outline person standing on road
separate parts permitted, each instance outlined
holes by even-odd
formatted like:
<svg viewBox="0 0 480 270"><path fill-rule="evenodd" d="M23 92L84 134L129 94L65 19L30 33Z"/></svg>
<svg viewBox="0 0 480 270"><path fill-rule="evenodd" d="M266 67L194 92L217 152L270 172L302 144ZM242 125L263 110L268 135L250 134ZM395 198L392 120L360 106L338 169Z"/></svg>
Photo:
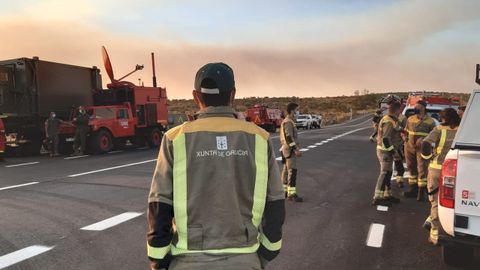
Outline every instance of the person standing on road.
<svg viewBox="0 0 480 270"><path fill-rule="evenodd" d="M89 128L88 123L89 125L89 118L90 118L85 109L82 105L78 109L78 113L76 117L75 117L73 121L76 127L74 141L74 155L82 155L85 153L86 143L86 138Z"/></svg>
<svg viewBox="0 0 480 270"><path fill-rule="evenodd" d="M286 118L281 122L280 133L281 151L283 167L282 174L282 180L283 182L285 195L289 201L302 202L303 198L298 195L296 190L297 182L297 158L302 156L302 153L299 151L298 134L295 122L295 116L298 109L298 104L294 103L289 103L286 108L287 114Z"/></svg>
<svg viewBox="0 0 480 270"><path fill-rule="evenodd" d="M420 99L415 106L415 115L410 116L407 120L406 127L406 132L408 132L408 138L405 144L405 156L408 169L410 174L409 179L410 191L404 193L404 197L411 198L417 197L417 201L425 201L426 190L427 184L428 162L421 158L421 147L423 139L434 129L436 124L432 117L426 114L427 103Z"/></svg>
<svg viewBox="0 0 480 270"><path fill-rule="evenodd" d="M380 173L376 183L374 195L372 203L374 205L378 205L389 206L393 203L398 203L401 201L392 195L391 186L392 171L394 159L398 159L398 149L401 147L402 143L401 133L403 129L398 118L401 108L401 104L397 102L391 102L388 108L388 114L383 117L379 123L378 127L377 144L377 157L380 164Z"/></svg>
<svg viewBox="0 0 480 270"><path fill-rule="evenodd" d="M441 121L441 125L437 126L433 130L422 142L422 158L430 162L428 170L428 193L431 204L431 210L429 216L425 222L424 227L430 230L429 242L434 245L438 245L438 231L440 224L438 214L438 197L437 193L439 188L439 184L441 169L446 156L450 149L460 123L461 119L455 110L451 108L447 108L440 113ZM435 150L431 148L435 146Z"/></svg>
<svg viewBox="0 0 480 270"><path fill-rule="evenodd" d="M51 112L49 117L45 122L45 132L47 140L50 157L54 157L59 156L58 148L59 142L59 134L60 124L64 121L62 121L56 117L56 113L55 112Z"/></svg>
<svg viewBox="0 0 480 270"><path fill-rule="evenodd" d="M404 186L404 176L405 172L404 163L405 159L404 148L404 143L405 139L404 132L406 125L406 121L407 121L406 117L402 114L400 113L398 117L399 122L399 126L400 124L402 130L401 134L401 138L402 138L400 147L396 150L396 154L394 160L394 165L396 173L395 179L397 184L399 188L403 188Z"/></svg>
<svg viewBox="0 0 480 270"><path fill-rule="evenodd" d="M148 214L147 253L151 263L151 269L187 270L194 269L261 269L279 254L282 243L282 228L285 216L285 202L277 164L269 133L252 123L237 119L232 105L236 91L233 70L225 63L211 63L200 68L195 77L193 96L200 110L196 115L196 120L187 122L168 131L163 137L148 199Z"/></svg>
<svg viewBox="0 0 480 270"><path fill-rule="evenodd" d="M378 125L380 121L382 118L382 110L380 109L378 109L373 116L372 119L374 131L372 135L369 138L371 142L374 142L376 139L378 132Z"/></svg>

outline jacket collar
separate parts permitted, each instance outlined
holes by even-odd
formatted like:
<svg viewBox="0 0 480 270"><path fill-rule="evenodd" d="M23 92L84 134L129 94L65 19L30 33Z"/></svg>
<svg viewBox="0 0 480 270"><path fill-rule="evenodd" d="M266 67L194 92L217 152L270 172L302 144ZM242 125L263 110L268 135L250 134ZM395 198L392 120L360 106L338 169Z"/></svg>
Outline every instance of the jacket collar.
<svg viewBox="0 0 480 270"><path fill-rule="evenodd" d="M216 117L222 117L237 118L237 116L235 110L231 107L227 106L223 106L215 107L211 106L198 111L195 115L197 119L203 118Z"/></svg>

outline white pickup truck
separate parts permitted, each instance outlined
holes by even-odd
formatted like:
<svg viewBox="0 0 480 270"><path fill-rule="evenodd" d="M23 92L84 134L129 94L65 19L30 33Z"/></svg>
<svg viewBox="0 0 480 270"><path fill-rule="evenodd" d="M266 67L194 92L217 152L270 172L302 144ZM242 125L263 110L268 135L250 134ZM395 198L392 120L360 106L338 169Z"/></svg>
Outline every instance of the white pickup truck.
<svg viewBox="0 0 480 270"><path fill-rule="evenodd" d="M472 261L475 247L480 247L480 119L480 90L476 90L472 94L463 116L463 118L453 143L452 148L447 155L443 165L440 180L439 195L439 217L442 229L439 235L439 242L442 246L442 253L445 263L452 265L467 265Z"/></svg>

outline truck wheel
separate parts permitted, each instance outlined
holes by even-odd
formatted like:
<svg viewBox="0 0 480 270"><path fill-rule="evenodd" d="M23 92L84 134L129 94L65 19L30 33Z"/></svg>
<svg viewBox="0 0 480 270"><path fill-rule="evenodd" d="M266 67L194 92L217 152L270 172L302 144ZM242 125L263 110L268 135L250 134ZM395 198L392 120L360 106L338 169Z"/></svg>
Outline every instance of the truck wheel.
<svg viewBox="0 0 480 270"><path fill-rule="evenodd" d="M456 266L466 266L470 264L473 258L474 252L474 251L473 247L471 247L460 245L446 245L442 246L442 257L445 263L449 265Z"/></svg>
<svg viewBox="0 0 480 270"><path fill-rule="evenodd" d="M101 131L97 132L94 138L94 143L93 148L95 153L99 154L100 153L105 153L111 151L113 147L113 144L111 135L108 131L104 130L99 130Z"/></svg>
<svg viewBox="0 0 480 270"><path fill-rule="evenodd" d="M163 134L161 133L160 129L156 128L153 128L148 135L147 140L147 142L150 148L157 148L160 146Z"/></svg>

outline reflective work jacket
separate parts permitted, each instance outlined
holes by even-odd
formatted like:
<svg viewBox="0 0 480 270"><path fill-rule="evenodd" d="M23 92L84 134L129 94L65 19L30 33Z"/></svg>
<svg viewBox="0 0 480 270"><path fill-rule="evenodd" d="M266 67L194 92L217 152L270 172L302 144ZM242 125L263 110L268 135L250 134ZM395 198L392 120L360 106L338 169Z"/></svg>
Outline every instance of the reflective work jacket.
<svg viewBox="0 0 480 270"><path fill-rule="evenodd" d="M293 120L289 115L282 121L280 129L280 141L282 148L282 152L283 156L287 158L291 156L292 152L292 150L301 147L299 146L298 137L298 132L296 127L295 120Z"/></svg>
<svg viewBox="0 0 480 270"><path fill-rule="evenodd" d="M233 110L229 107L209 107L200 113L195 121L187 122L167 132L163 138L149 196L147 247L148 256L156 269L168 266L170 255L188 255L193 253L222 254L257 253L267 260L273 259L279 252L281 245L281 228L284 218L284 194L273 149L269 140L269 134L252 123L235 119Z"/></svg>
<svg viewBox="0 0 480 270"><path fill-rule="evenodd" d="M436 169L441 169L446 156L450 149L457 131L457 126L453 129L447 126L441 125L435 128L423 141L428 144L427 147L422 147L422 157L425 159L431 159L433 156L433 159L430 163L429 167ZM435 149L432 153L432 145L435 145Z"/></svg>
<svg viewBox="0 0 480 270"><path fill-rule="evenodd" d="M415 147L416 142L419 138L423 138L427 137L430 132L435 128L436 124L432 117L425 115L423 119L419 119L416 115L411 115L407 120L406 124L406 128L405 128L408 133L408 143L407 145L411 147Z"/></svg>
<svg viewBox="0 0 480 270"><path fill-rule="evenodd" d="M377 144L377 149L384 151L388 151L397 150L401 147L403 142L401 136L401 132L403 128L397 117L390 115L385 115L381 120L378 127Z"/></svg>

